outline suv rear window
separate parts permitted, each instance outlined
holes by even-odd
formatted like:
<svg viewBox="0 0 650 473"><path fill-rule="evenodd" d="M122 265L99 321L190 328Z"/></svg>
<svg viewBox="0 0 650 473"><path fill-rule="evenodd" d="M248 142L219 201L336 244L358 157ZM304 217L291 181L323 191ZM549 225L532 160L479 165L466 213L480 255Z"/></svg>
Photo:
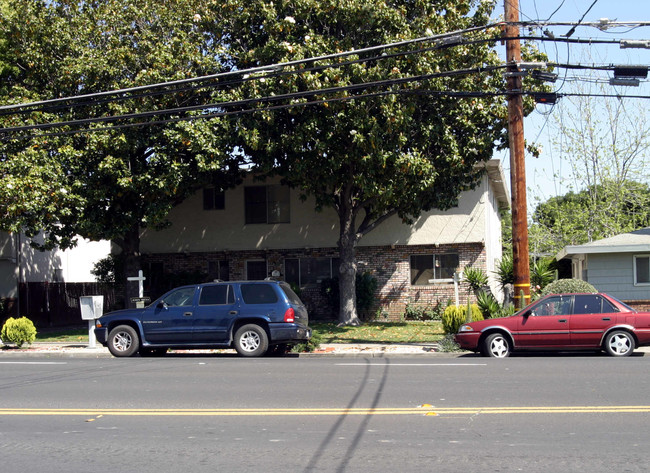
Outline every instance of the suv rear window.
<svg viewBox="0 0 650 473"><path fill-rule="evenodd" d="M289 284L285 283L281 283L280 286L283 291L291 304L294 305L303 305L303 304L299 297L292 289Z"/></svg>
<svg viewBox="0 0 650 473"><path fill-rule="evenodd" d="M243 300L247 304L270 304L278 302L278 298L276 293L270 284L241 284L241 291Z"/></svg>

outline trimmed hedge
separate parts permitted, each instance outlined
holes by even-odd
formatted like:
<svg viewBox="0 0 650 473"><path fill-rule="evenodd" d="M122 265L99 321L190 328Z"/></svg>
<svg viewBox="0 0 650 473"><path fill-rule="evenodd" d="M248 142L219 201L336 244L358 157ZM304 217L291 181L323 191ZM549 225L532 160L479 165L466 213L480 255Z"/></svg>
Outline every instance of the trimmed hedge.
<svg viewBox="0 0 650 473"><path fill-rule="evenodd" d="M19 349L25 343L31 344L35 340L36 334L36 329L32 321L24 316L18 319L11 317L5 322L0 333L0 337L4 343L10 343L15 344Z"/></svg>
<svg viewBox="0 0 650 473"><path fill-rule="evenodd" d="M541 295L544 296L550 294L577 293L594 293L598 292L594 286L585 281L576 279L559 279L549 284L542 290Z"/></svg>

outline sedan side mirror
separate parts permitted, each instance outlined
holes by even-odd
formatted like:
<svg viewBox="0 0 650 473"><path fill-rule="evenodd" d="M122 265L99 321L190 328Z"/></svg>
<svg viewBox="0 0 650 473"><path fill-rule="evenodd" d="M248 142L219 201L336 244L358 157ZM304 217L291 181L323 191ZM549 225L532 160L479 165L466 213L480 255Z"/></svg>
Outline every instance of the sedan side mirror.
<svg viewBox="0 0 650 473"><path fill-rule="evenodd" d="M166 303L164 301L160 301L157 305L157 308L162 309L166 309L168 307Z"/></svg>

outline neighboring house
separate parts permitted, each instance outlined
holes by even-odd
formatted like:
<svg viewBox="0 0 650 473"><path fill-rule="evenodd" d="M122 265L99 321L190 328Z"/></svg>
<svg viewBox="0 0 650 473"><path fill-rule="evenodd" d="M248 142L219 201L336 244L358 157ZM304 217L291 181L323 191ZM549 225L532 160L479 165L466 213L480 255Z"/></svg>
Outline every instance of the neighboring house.
<svg viewBox="0 0 650 473"><path fill-rule="evenodd" d="M142 263L151 288L162 274L204 274L207 279L261 279L273 275L300 287L302 296L316 315L332 315L336 308L327 308L319 283L324 279L337 276L338 240L338 218L331 208L316 213L313 200L301 201L298 191L279 185L279 180L260 182L250 177L240 186L232 190L203 189L172 210L169 216L171 227L161 231L144 229L141 235ZM499 159L485 163L486 174L478 188L461 194L458 206L447 211L433 211L422 214L412 225L404 224L396 215L362 238L357 248L358 272L370 272L378 281L377 306L372 313L395 320L401 316L407 303L423 305L445 304L455 299L453 275L468 266L481 268L491 277L497 260L501 258L501 228L500 209L510 204ZM468 291L464 287L460 292L461 299L466 300ZM498 293L496 282L491 278L492 291Z"/></svg>
<svg viewBox="0 0 650 473"><path fill-rule="evenodd" d="M76 247L69 250L40 251L30 246L30 240L23 235L0 232L0 298L3 302L8 313L16 314L22 302L21 315L35 315L25 313L27 301L19 301L21 285L28 283L85 283L94 282L95 278L91 273L95 263L110 254L111 248L109 241L96 242L80 239Z"/></svg>
<svg viewBox="0 0 650 473"><path fill-rule="evenodd" d="M564 258L571 260L572 277L584 280L596 287L599 291L607 293L639 309L650 310L650 226L643 229L592 242L582 245L571 245L564 248L555 258L559 261Z"/></svg>

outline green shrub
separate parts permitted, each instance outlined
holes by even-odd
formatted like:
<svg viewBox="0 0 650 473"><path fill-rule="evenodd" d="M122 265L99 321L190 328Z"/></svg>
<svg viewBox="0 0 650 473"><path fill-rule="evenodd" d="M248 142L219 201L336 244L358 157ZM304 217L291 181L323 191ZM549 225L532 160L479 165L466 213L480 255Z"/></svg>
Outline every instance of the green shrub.
<svg viewBox="0 0 650 473"><path fill-rule="evenodd" d="M25 343L31 344L35 340L36 334L36 330L32 321L25 317L17 319L10 317L5 323L0 333L0 337L4 343L11 343L20 348Z"/></svg>
<svg viewBox="0 0 650 473"><path fill-rule="evenodd" d="M502 258L498 261L496 269L493 273L495 274L498 281L502 288L509 284L514 284L514 267L513 258L511 254L504 254Z"/></svg>
<svg viewBox="0 0 650 473"><path fill-rule="evenodd" d="M543 290L546 286L555 280L555 264L553 258L540 258L531 262L530 267L530 280L532 289L538 287Z"/></svg>
<svg viewBox="0 0 650 473"><path fill-rule="evenodd" d="M316 350L320 347L321 339L321 335L313 330L311 339L307 342L298 344L292 347L291 352L294 353L310 353Z"/></svg>
<svg viewBox="0 0 650 473"><path fill-rule="evenodd" d="M483 291L479 291L476 296L477 300L477 304L484 318L491 318L498 317L501 310L501 306L500 305L493 295Z"/></svg>
<svg viewBox="0 0 650 473"><path fill-rule="evenodd" d="M443 329L446 334L452 334L457 333L461 325L467 322L467 306L459 306L451 305L446 308L442 316L442 321ZM484 318L477 304L472 304L471 309L472 321L476 321L483 320Z"/></svg>
<svg viewBox="0 0 650 473"><path fill-rule="evenodd" d="M548 284L542 291L542 296L550 294L575 293L594 293L598 292L594 286L585 281L574 279L561 279Z"/></svg>
<svg viewBox="0 0 650 473"><path fill-rule="evenodd" d="M465 280L471 289L475 294L481 289L488 284L488 278L484 271L479 268L466 267L463 273Z"/></svg>
<svg viewBox="0 0 650 473"><path fill-rule="evenodd" d="M375 292L378 286L378 281L369 271L356 275L355 284L357 304L357 310L359 317L365 320L371 319L375 315L371 311L373 305L375 301ZM333 310L338 311L340 303L339 278L335 277L333 278L326 278L321 281L320 289L328 304Z"/></svg>
<svg viewBox="0 0 650 473"><path fill-rule="evenodd" d="M372 318L370 315L372 306L375 300L375 294L378 284L377 279L368 272L365 272L361 274L357 274L356 279L356 290L357 310L359 314L364 320Z"/></svg>
<svg viewBox="0 0 650 473"><path fill-rule="evenodd" d="M453 334L446 334L438 343L438 348L440 352L455 352L462 351L460 347L456 342L454 338Z"/></svg>
<svg viewBox="0 0 650 473"><path fill-rule="evenodd" d="M405 307L404 311L403 320L426 321L437 320L441 320L443 309L441 302L438 301L432 306L422 304L418 305L408 302Z"/></svg>

